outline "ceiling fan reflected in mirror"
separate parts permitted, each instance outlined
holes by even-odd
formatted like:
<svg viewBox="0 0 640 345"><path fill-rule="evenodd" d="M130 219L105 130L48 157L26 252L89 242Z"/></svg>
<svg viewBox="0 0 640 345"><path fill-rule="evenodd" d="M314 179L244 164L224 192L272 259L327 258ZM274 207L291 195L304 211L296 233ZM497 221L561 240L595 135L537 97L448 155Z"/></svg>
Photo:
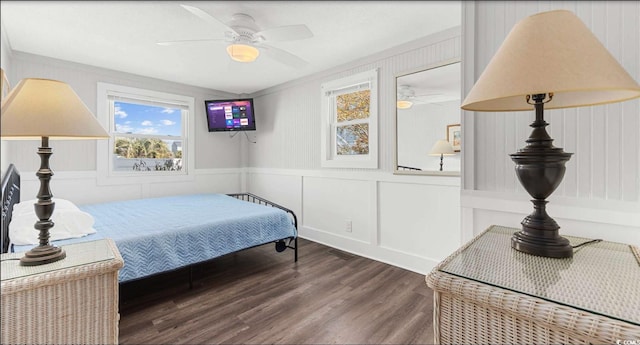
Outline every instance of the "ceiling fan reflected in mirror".
<svg viewBox="0 0 640 345"><path fill-rule="evenodd" d="M430 93L422 95L416 95L415 90L409 85L399 85L397 92L397 109L407 109L411 108L415 104L425 104L432 103L438 105L438 103L454 99L443 94L441 93Z"/></svg>
<svg viewBox="0 0 640 345"><path fill-rule="evenodd" d="M415 98L415 94L414 90L407 85L399 85L397 93L397 109L410 109L413 105L412 98Z"/></svg>
<svg viewBox="0 0 640 345"><path fill-rule="evenodd" d="M185 5L179 5L196 16L216 26L224 26L226 30L223 37L207 39L183 40L157 42L157 44L165 46L203 42L223 42L227 44L226 51L233 60L241 62L251 62L256 60L262 52L266 55L283 64L295 67L303 67L308 63L296 55L268 44L265 42L278 42L299 40L313 37L313 34L306 25L302 24L275 27L266 29L259 28L252 16L242 13L235 13L229 22L225 23L202 10L196 7Z"/></svg>

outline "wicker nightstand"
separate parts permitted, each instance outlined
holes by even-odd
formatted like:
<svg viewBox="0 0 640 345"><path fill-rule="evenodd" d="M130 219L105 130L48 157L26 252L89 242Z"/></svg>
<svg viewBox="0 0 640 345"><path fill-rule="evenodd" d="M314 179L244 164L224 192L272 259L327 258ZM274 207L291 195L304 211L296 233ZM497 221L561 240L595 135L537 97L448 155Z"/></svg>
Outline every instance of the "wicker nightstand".
<svg viewBox="0 0 640 345"><path fill-rule="evenodd" d="M67 256L64 260L39 266L20 266L19 261L10 259L22 257L23 253L1 254L1 344L118 344L118 271L123 265L123 261L113 241L108 239L60 246L66 251Z"/></svg>
<svg viewBox="0 0 640 345"><path fill-rule="evenodd" d="M561 343L624 344L640 344L640 264L633 252L637 247L605 241L586 245L575 249L573 258L565 259L543 258L522 253L512 249L510 245L510 237L518 229L492 226L439 264L426 278L427 283L434 291L434 334L436 343L451 344L557 344ZM563 236L569 239L573 246L590 240L582 238Z"/></svg>

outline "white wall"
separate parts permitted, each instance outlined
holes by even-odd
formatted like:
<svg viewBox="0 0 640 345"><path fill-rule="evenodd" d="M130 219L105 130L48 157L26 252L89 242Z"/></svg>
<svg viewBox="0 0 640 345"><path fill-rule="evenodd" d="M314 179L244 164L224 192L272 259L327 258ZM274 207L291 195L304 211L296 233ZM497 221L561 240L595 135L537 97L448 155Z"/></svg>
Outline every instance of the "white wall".
<svg viewBox="0 0 640 345"><path fill-rule="evenodd" d="M240 141L245 139L239 135L231 139L227 133L211 133L207 132L204 105L204 99L237 96L222 92L185 85L64 61L18 52L12 52L11 61L11 75L17 80L33 77L61 80L69 84L94 114L96 114L97 94L97 82L103 82L195 97L195 113L191 115L195 121L195 170L193 179L187 182L175 183L139 183L109 186L98 186L96 179L96 140L75 141L53 140L49 142L53 150L50 162L54 175L51 181L51 189L55 197L70 199L79 204L184 193L203 192L218 192L227 193L240 191L242 183L242 163L243 151ZM39 168L39 159L36 153L40 141L11 141L7 147L3 146L3 164L14 163L22 175L23 199L35 198L39 185L34 172Z"/></svg>
<svg viewBox="0 0 640 345"><path fill-rule="evenodd" d="M427 155L438 139L447 140L447 125L454 124L460 124L460 100L434 104L414 104L410 109L398 110L397 132L398 142L398 165L401 165L420 168L424 170L440 170L440 157ZM443 171L461 171L461 155L459 152L452 156L445 156L443 160Z"/></svg>
<svg viewBox="0 0 640 345"><path fill-rule="evenodd" d="M563 182L551 197L546 211L561 225L560 233L628 243L640 244L640 100L636 100L601 106L545 111L545 120L550 123L548 130L556 146L574 154L569 162ZM465 112L463 116L463 186L462 201L464 238L468 239L492 224L520 227L520 221L533 210L529 198L514 174L514 164L508 155L523 147L531 129L528 125L534 118L533 113L481 113ZM466 38L463 43L463 82L466 95L515 23L531 14L554 9L567 9L573 11L593 32L636 81L640 78L640 1L530 1L522 2L498 1L484 2L463 2L463 33Z"/></svg>
<svg viewBox="0 0 640 345"><path fill-rule="evenodd" d="M248 150L246 185L249 191L264 196L292 209L297 213L301 237L422 273L427 273L442 259L460 245L460 177L446 176L409 176L393 175L395 164L395 76L405 72L460 57L460 28L457 27L364 59L254 94L258 130L255 135L256 144L247 144ZM366 71L379 68L379 145L379 169L329 169L320 167L321 123L320 86L324 82ZM351 230L347 232L347 222L351 222Z"/></svg>

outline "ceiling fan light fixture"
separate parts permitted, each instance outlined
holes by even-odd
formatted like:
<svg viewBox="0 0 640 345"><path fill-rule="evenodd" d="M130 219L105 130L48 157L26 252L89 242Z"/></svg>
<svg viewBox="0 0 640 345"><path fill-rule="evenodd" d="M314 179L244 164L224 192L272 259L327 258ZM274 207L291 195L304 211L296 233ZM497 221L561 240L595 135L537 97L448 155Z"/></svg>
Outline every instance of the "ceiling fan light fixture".
<svg viewBox="0 0 640 345"><path fill-rule="evenodd" d="M400 109L410 109L413 104L413 102L406 100L398 100L397 103L397 108Z"/></svg>
<svg viewBox="0 0 640 345"><path fill-rule="evenodd" d="M234 60L240 62L252 62L256 60L259 55L258 49L252 46L243 44L232 44L227 47L227 51L230 57Z"/></svg>

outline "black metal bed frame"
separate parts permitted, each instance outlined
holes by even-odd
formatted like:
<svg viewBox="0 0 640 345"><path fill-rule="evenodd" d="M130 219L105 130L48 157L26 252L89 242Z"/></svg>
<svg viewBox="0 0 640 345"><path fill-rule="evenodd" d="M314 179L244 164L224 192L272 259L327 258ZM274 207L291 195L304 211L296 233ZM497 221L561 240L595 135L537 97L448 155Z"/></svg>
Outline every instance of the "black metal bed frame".
<svg viewBox="0 0 640 345"><path fill-rule="evenodd" d="M227 195L241 200L263 205L268 206L274 207L282 210L286 212L291 216L293 224L297 232L298 229L297 218L295 214L292 210L270 201L255 195L251 193L232 193ZM294 245L292 248L291 243L292 239L289 237L289 243L285 244L284 239L276 242L276 251L281 252L287 248L294 249L294 262L298 262L298 238L297 233L294 239L293 237Z"/></svg>
<svg viewBox="0 0 640 345"><path fill-rule="evenodd" d="M413 167L399 165L397 166L398 170L403 170L418 171L422 171L422 169Z"/></svg>
<svg viewBox="0 0 640 345"><path fill-rule="evenodd" d="M2 253L8 253L10 241L9 236L9 224L12 218L13 205L20 202L20 176L18 171L14 165L10 164L5 174L2 179L2 206L1 231ZM293 224L297 232L298 229L297 218L295 214L292 210L250 193L233 193L227 195L241 200L254 203L277 208L287 212L291 218ZM275 241L275 247L277 252L282 252L287 248L294 249L294 262L298 262L298 235L292 238L287 238ZM189 265L189 286L193 287L193 265ZM270 243L269 242L262 244L251 247L251 248ZM291 246L291 242L294 242L294 246ZM284 242L288 239L288 243Z"/></svg>
<svg viewBox="0 0 640 345"><path fill-rule="evenodd" d="M14 165L10 164L5 174L2 179L2 202L1 225L1 231L2 253L7 253L8 251L10 242L9 237L9 223L11 222L13 209L13 205L20 202L20 177L19 173Z"/></svg>

